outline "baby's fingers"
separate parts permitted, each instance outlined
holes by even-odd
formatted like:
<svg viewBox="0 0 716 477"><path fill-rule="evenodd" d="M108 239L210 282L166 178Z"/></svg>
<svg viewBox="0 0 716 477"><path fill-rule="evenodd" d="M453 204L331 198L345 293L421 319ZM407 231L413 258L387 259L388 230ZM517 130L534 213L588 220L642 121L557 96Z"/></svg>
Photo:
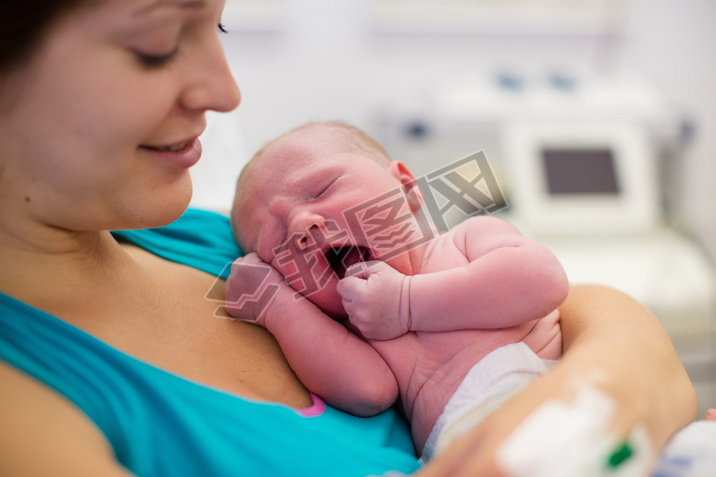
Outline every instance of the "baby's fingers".
<svg viewBox="0 0 716 477"><path fill-rule="evenodd" d="M238 265L247 266L271 266L266 263L259 257L257 253L252 252L243 256L238 258L234 261L232 266Z"/></svg>
<svg viewBox="0 0 716 477"><path fill-rule="evenodd" d="M350 277L363 279L367 279L373 272L369 268L370 262L358 262L346 268L344 279Z"/></svg>
<svg viewBox="0 0 716 477"><path fill-rule="evenodd" d="M352 301L365 287L365 279L357 276L347 276L340 280L337 285L336 290L343 300L347 300Z"/></svg>

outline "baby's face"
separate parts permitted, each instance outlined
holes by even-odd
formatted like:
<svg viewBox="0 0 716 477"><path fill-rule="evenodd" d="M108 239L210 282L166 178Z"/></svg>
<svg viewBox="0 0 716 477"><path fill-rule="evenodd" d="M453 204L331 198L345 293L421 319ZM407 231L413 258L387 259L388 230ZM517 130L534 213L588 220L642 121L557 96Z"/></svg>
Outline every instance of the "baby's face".
<svg viewBox="0 0 716 477"><path fill-rule="evenodd" d="M335 147L329 132L311 129L286 136L268 148L253 169L247 180L242 180L238 190L233 215L237 237L245 252L256 251L263 261L273 265L297 291L301 292L326 313L336 318L346 317L335 287L349 265L355 262L381 258L384 253L373 246L365 233L358 230L352 218L357 208L363 208L376 198L391 192L398 197L403 196L400 182L389 169L358 152L346 152L344 148Z"/></svg>

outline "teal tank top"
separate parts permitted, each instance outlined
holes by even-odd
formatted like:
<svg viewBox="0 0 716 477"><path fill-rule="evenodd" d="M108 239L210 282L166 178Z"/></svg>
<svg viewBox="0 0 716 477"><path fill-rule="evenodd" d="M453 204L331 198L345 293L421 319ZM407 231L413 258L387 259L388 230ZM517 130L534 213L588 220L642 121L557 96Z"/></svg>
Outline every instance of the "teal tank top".
<svg viewBox="0 0 716 477"><path fill-rule="evenodd" d="M392 409L371 418L359 418L317 403L311 414L279 404L254 401L191 381L134 358L57 318L4 294L0 294L0 358L60 393L82 410L106 436L121 464L138 476L293 476L330 477L380 475L390 471L411 473L419 467L405 421ZM191 208L174 223L158 229L115 232L117 236L169 260L188 265L217 276L227 276L228 264L241 254L233 240L227 216Z"/></svg>

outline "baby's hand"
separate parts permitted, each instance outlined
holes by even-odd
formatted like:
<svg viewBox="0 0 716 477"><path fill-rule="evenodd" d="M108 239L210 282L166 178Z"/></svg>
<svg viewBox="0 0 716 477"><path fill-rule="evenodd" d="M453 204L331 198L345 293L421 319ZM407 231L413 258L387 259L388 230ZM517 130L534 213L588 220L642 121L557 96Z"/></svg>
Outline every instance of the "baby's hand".
<svg viewBox="0 0 716 477"><path fill-rule="evenodd" d="M392 339L404 334L409 331L410 316L409 301L409 282L410 278L402 274L383 262L374 261L359 263L348 268L345 278L338 283L337 290L341 296L343 305L351 323L357 328L364 337L369 339L384 340Z"/></svg>
<svg viewBox="0 0 716 477"><path fill-rule="evenodd" d="M284 290L287 286L281 274L269 264L265 262L255 253L251 253L243 257L238 258L232 265L230 275L227 280L225 288L226 300L225 308L230 315L241 320L258 324L265 327L265 323L267 312L279 292Z"/></svg>

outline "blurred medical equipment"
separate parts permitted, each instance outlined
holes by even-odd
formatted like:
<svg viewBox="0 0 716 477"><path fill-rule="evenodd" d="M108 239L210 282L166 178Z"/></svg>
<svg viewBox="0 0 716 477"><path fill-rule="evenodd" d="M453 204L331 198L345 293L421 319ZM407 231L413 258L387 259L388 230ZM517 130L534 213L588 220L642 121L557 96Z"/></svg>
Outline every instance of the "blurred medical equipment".
<svg viewBox="0 0 716 477"><path fill-rule="evenodd" d="M659 317L675 344L696 385L702 405L716 402L716 344L714 340L714 322L716 315L716 271L703 249L676 225L669 212L678 168L674 166L679 157L663 158L677 149L685 131L682 118L646 85L635 80L585 81L561 72L548 73L539 78L528 78L510 71L502 71L492 77L478 76L448 81L431 100L416 106L395 105L382 119L383 140L391 155L406 162L419 176L477 150L484 150L510 205L501 214L524 232L548 245L560 259L572 283L597 283L616 287L648 306Z"/></svg>

